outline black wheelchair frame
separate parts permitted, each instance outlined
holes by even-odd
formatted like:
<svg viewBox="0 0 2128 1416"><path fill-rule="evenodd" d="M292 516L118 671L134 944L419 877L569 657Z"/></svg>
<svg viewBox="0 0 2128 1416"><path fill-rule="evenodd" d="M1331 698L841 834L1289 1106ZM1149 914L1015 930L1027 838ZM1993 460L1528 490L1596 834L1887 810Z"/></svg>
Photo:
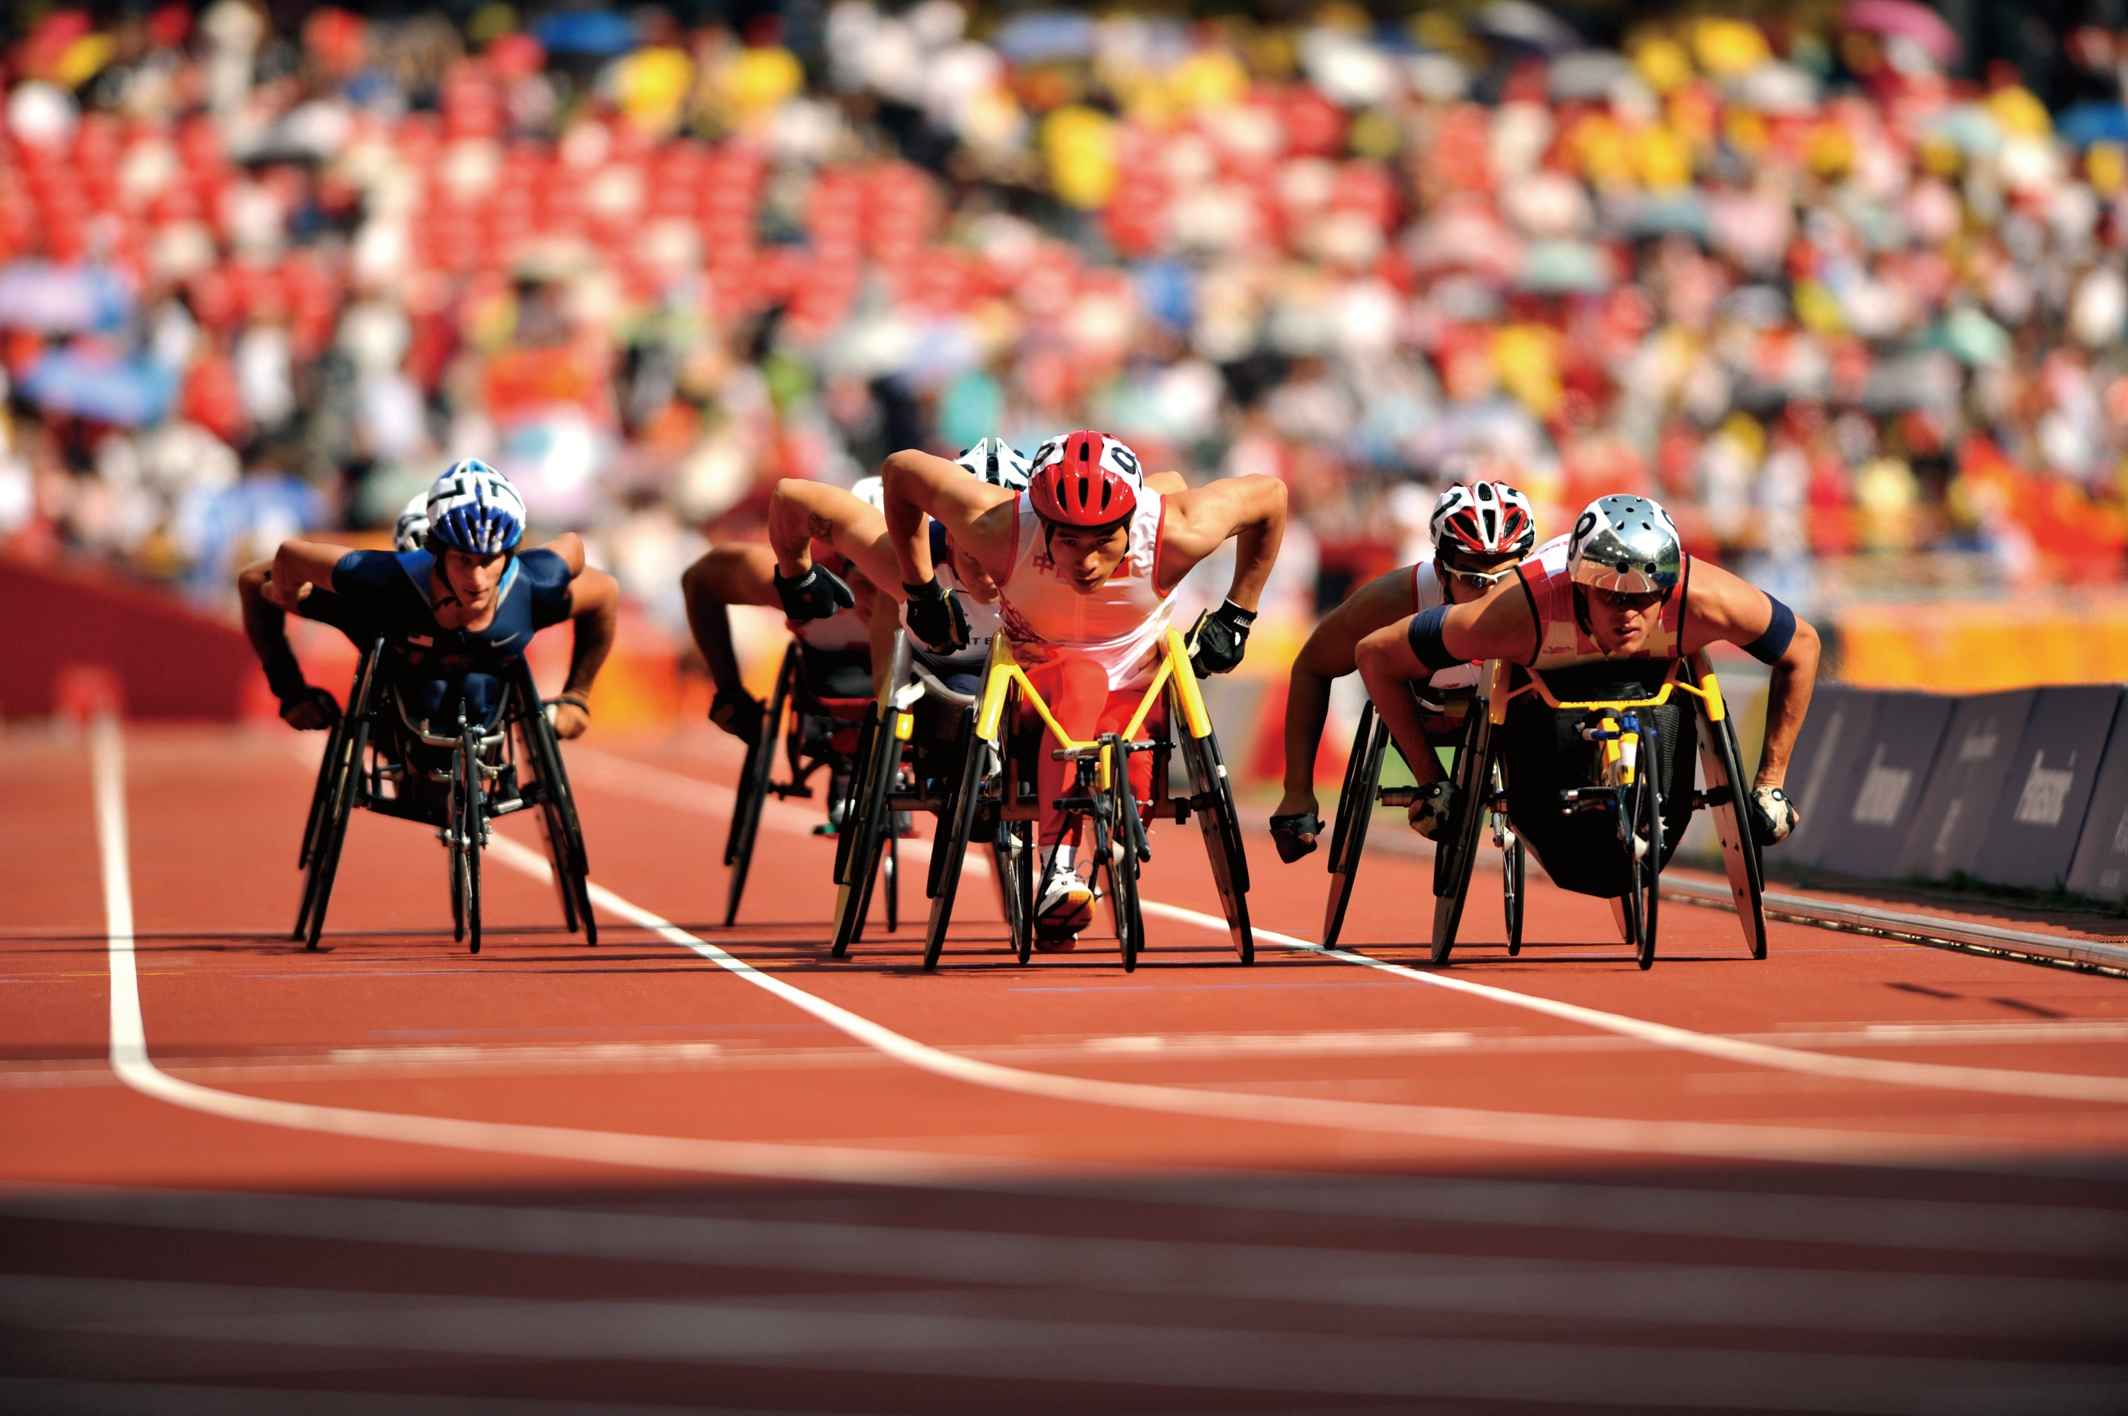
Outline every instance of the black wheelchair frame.
<svg viewBox="0 0 2128 1416"><path fill-rule="evenodd" d="M872 698L845 699L820 696L808 687L803 647L795 638L786 649L759 736L746 748L722 860L730 872L724 925L728 928L735 924L747 882L764 806L769 798L812 798L812 779L822 770L855 778L866 748L865 733L871 721ZM886 923L890 931L898 929L898 847L890 834L885 845ZM837 728L857 730L858 751L845 753L833 747ZM773 772L779 755L784 759L786 775L779 781ZM848 816L838 823L838 838L847 836ZM847 851L847 840L838 839L838 863Z"/></svg>
<svg viewBox="0 0 2128 1416"><path fill-rule="evenodd" d="M1106 894L1126 972L1134 970L1146 940L1140 884L1141 866L1152 858L1146 819L1198 820L1234 948L1241 964L1254 962L1254 941L1247 908L1248 870L1231 784L1181 634L1170 628L1161 643L1161 664L1126 729L1084 742L1063 730L1021 669L1004 634L993 639L980 697L965 710L969 731L950 792L932 803L941 818L926 886L932 901L922 961L927 971L939 964L971 841L982 837L991 846L1013 949L1022 964L1031 958L1034 907L1044 883L1035 869L1039 815L1035 754L1046 741L1057 758L1072 764L1076 780L1053 805L1091 823L1095 869L1107 878ZM1129 782L1127 757L1136 752L1152 752L1155 801L1143 815ZM1191 789L1179 797L1169 787L1170 758L1180 751ZM1162 703L1168 708L1165 729L1146 737L1140 734ZM1031 728L1017 727L1023 704L1040 722Z"/></svg>
<svg viewBox="0 0 2128 1416"><path fill-rule="evenodd" d="M595 947L598 926L589 894L587 851L559 745L527 663L519 657L503 675L503 698L491 727L467 723L462 706L450 733L436 733L412 718L393 682L395 650L378 637L360 655L345 710L331 731L319 768L297 862L306 879L292 938L318 949L352 813L356 808L431 826L448 851L454 940L464 940L474 954L482 947L481 856L495 818L536 808L566 927ZM448 768L425 768L416 758L418 750L450 753ZM440 806L434 792L414 787L420 778L443 790Z"/></svg>
<svg viewBox="0 0 2128 1416"><path fill-rule="evenodd" d="M1482 678L1483 711L1472 710L1451 772L1458 791L1458 816L1445 840L1436 845L1431 958L1446 965L1453 949L1474 864L1481 817L1494 797L1475 790L1479 782L1491 783L1502 764L1498 732L1514 699L1531 694L1552 711L1579 714L1581 736L1592 744L1597 763L1596 782L1561 791L1562 813L1593 811L1611 814L1630 862L1627 886L1614 901L1614 917L1641 970L1651 967L1655 959L1664 849L1664 814L1652 711L1682 692L1699 715L1698 756L1704 787L1691 793L1692 809L1713 809L1740 924L1751 958L1766 958L1762 860L1743 807L1745 778L1733 722L1705 653L1672 662L1659 689L1651 697L1564 702L1551 693L1541 673L1490 660ZM1647 771L1638 761L1645 746Z"/></svg>

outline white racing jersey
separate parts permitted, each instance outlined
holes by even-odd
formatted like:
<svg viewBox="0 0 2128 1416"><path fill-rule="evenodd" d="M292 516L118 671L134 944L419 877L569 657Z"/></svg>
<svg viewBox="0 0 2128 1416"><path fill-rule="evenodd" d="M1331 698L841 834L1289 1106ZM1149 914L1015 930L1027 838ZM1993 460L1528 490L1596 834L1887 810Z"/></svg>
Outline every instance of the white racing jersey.
<svg viewBox="0 0 2128 1416"><path fill-rule="evenodd" d="M1024 663L1047 662L1066 650L1102 665L1112 691L1141 687L1149 682L1157 662L1158 647L1171 621L1173 587L1162 593L1157 578L1164 500L1159 493L1141 487L1129 526L1127 550L1110 577L1090 591L1081 591L1049 556L1045 524L1034 510L1030 496L1022 492L1017 505L1016 541L1008 573L999 579L1001 628Z"/></svg>
<svg viewBox="0 0 2128 1416"><path fill-rule="evenodd" d="M1562 535L1544 544L1516 569L1531 608L1538 635L1526 667L1543 670L1595 662L1609 658L1581 626L1574 609L1573 584L1567 563L1567 536ZM1686 602L1692 561L1684 556L1677 586L1664 605L1658 623L1652 628L1642 649L1631 658L1669 660L1681 656Z"/></svg>

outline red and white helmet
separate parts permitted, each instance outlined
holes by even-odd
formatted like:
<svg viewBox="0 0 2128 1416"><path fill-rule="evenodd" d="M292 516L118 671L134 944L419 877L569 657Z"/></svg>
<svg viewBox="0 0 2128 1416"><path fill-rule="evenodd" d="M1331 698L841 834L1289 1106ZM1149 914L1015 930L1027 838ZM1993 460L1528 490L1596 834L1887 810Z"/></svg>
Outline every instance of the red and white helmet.
<svg viewBox="0 0 2128 1416"><path fill-rule="evenodd" d="M1098 431L1080 430L1048 439L1035 451L1029 493L1035 513L1054 525L1088 528L1111 527L1128 519L1135 510L1144 475L1137 455L1119 439Z"/></svg>
<svg viewBox="0 0 2128 1416"><path fill-rule="evenodd" d="M1503 481L1480 481L1449 486L1439 497L1429 520L1437 560L1453 568L1525 557L1535 544L1534 509L1524 493Z"/></svg>

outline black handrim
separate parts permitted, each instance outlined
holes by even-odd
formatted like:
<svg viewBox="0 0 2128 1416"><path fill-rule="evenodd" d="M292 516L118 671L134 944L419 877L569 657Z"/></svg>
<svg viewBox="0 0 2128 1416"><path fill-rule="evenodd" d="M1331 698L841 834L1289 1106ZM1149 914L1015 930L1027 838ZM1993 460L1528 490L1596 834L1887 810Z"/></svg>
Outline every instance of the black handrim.
<svg viewBox="0 0 2128 1416"><path fill-rule="evenodd" d="M1453 764L1453 779L1459 816L1451 831L1447 850L1437 844L1435 860L1435 917L1430 960L1438 966L1450 960L1474 865L1478 833L1485 818L1485 803L1479 788L1490 779L1490 725L1483 702L1473 704L1468 715L1464 737Z"/></svg>
<svg viewBox="0 0 2128 1416"><path fill-rule="evenodd" d="M572 929L581 928L587 946L597 946L597 924L589 894L588 853L557 735L543 711L538 710L537 690L526 667L522 689L527 703L533 705L531 737L542 750L542 774L547 785L549 798L562 831L563 860L567 868L568 887L564 892L565 909Z"/></svg>
<svg viewBox="0 0 2128 1416"><path fill-rule="evenodd" d="M932 900L922 963L926 971L937 967L950 919L981 794L983 761L986 756L982 743L971 736L954 792L948 804L947 823L934 843L934 860L944 866L938 875L938 889Z"/></svg>
<svg viewBox="0 0 2128 1416"><path fill-rule="evenodd" d="M1334 948L1345 919L1379 789L1379 778L1388 740L1388 729L1375 713L1370 702L1363 710L1360 729L1355 738L1338 807L1338 824L1333 839L1328 865L1331 878L1325 909L1323 947Z"/></svg>

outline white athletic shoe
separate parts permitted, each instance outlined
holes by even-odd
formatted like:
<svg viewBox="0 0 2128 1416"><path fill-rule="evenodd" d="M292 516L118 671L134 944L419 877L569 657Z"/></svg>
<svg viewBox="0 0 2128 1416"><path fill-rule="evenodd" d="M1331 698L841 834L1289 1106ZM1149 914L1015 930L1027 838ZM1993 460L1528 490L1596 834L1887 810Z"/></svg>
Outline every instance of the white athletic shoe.
<svg viewBox="0 0 2128 1416"><path fill-rule="evenodd" d="M1068 939L1091 924L1093 892L1090 885L1073 870L1059 870L1047 883L1035 912L1035 926L1040 944L1041 937Z"/></svg>

